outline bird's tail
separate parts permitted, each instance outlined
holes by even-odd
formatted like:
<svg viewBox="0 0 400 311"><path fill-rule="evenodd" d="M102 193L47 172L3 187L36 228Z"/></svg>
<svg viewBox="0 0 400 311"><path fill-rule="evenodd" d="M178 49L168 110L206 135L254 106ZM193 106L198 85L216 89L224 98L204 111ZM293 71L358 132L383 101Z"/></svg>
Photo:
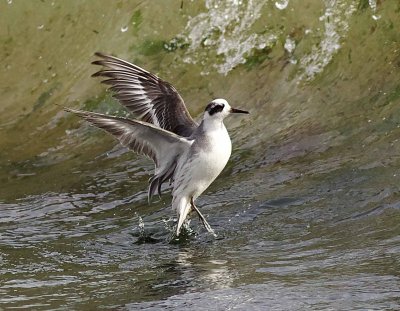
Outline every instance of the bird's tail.
<svg viewBox="0 0 400 311"><path fill-rule="evenodd" d="M180 198L173 203L173 207L176 209L178 216L178 222L176 231L176 235L179 236L181 228L190 211L191 207L191 205L188 199L186 198Z"/></svg>
<svg viewBox="0 0 400 311"><path fill-rule="evenodd" d="M159 172L156 168L156 172L154 176L149 180L150 184L148 192L148 201L149 203L151 199L157 190L159 195L161 198L161 186L166 180L171 179L174 173L177 164L175 160L172 163L165 166L164 170L160 171Z"/></svg>

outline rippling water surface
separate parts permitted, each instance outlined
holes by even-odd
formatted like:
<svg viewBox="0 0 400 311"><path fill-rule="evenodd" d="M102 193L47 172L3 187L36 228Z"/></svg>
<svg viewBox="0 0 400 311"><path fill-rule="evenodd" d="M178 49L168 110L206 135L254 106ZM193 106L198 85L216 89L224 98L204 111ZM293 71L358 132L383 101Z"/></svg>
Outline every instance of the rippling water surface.
<svg viewBox="0 0 400 311"><path fill-rule="evenodd" d="M137 1L9 1L0 2L0 77L0 309L70 310L81 309L157 310L161 309L230 310L400 310L400 34L400 3L396 1L353 0L297 1ZM171 240L175 214L171 211L168 190L158 202L147 204L147 182L153 170L152 163L119 147L112 138L61 110L65 106L122 115L126 113L97 80L89 77L95 70L91 64L95 50L111 53L141 65L173 83L183 96L192 115L199 117L210 98L224 97L234 106L250 110L249 118L230 118L226 123L233 141L233 156L221 175L199 199L198 204L219 237L208 235L196 218L191 221L192 232L179 240Z"/></svg>

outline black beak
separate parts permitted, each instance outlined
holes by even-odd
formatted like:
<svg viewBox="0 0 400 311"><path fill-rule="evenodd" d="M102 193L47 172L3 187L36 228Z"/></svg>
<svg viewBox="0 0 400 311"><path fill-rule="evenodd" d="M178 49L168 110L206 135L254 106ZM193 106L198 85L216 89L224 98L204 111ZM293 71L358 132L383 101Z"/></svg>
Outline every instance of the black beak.
<svg viewBox="0 0 400 311"><path fill-rule="evenodd" d="M244 110L233 108L231 108L231 113L238 113L249 114L249 112Z"/></svg>

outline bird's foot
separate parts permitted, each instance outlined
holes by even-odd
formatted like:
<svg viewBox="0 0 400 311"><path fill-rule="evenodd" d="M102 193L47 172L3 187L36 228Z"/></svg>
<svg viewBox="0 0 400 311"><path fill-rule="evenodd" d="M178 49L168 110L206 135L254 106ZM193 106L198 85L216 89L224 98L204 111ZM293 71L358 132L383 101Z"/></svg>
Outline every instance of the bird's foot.
<svg viewBox="0 0 400 311"><path fill-rule="evenodd" d="M211 227L199 210L194 204L192 206L197 213L199 217L207 231L213 235L214 237L218 237L217 236L215 232Z"/></svg>

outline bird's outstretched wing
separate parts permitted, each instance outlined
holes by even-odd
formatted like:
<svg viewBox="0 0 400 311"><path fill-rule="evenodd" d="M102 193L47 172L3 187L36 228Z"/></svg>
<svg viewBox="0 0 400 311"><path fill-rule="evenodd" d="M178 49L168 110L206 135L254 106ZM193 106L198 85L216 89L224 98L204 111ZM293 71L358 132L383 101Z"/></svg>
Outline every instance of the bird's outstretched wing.
<svg viewBox="0 0 400 311"><path fill-rule="evenodd" d="M155 176L152 177L149 192L149 200L156 190L161 194L161 184L172 177L176 166L179 155L186 151L191 146L192 141L178 135L165 130L148 123L137 120L133 120L96 113L67 108L63 108L67 111L74 113L100 128L111 134L119 140L121 144L127 147L137 153L145 155L152 159L156 165Z"/></svg>
<svg viewBox="0 0 400 311"><path fill-rule="evenodd" d="M106 68L93 74L94 77L100 76L106 78L102 83L112 86L109 88L114 92L113 96L117 99L137 118L184 137L189 137L198 126L198 125L191 117L185 105L183 100L177 91L172 85L153 74L137 66L118 58L100 53L95 53L100 59L91 63L102 66Z"/></svg>

